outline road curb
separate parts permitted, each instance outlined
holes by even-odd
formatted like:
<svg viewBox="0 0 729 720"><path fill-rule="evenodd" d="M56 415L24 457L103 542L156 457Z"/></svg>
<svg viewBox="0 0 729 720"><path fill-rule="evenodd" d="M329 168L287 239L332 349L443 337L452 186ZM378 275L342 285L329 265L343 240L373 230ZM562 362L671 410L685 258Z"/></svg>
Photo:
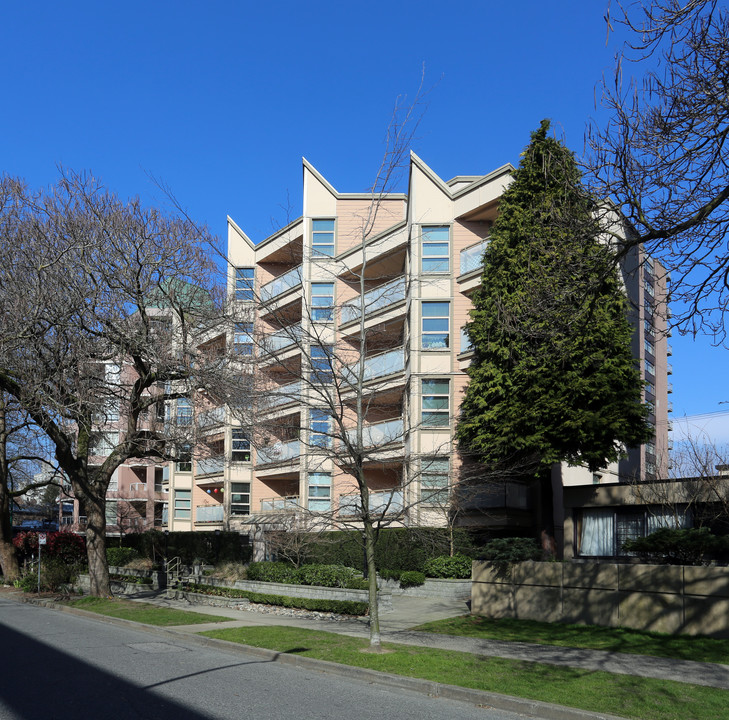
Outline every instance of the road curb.
<svg viewBox="0 0 729 720"><path fill-rule="evenodd" d="M406 690L433 697L468 703L475 706L519 713L540 720L627 720L618 716L592 712L544 702L484 691L449 685L432 681L387 673L379 671L294 655L200 635L190 631L175 630L102 615L39 598L23 597L23 602L59 612L63 612L121 627L125 627L150 633L193 642L200 645L235 653L243 653L281 664L381 685L389 688Z"/></svg>

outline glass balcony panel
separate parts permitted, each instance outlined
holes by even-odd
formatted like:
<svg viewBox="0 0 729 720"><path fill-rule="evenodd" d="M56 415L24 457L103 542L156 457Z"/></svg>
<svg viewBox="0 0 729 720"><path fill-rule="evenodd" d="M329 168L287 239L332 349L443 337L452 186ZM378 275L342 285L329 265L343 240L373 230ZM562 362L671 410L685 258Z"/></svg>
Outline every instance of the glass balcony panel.
<svg viewBox="0 0 729 720"><path fill-rule="evenodd" d="M196 522L222 522L224 517L224 509L222 505L215 505L211 506L196 506Z"/></svg>
<svg viewBox="0 0 729 720"><path fill-rule="evenodd" d="M460 252L460 274L462 275L473 271L483 266L483 256L489 240L485 240L477 245Z"/></svg>
<svg viewBox="0 0 729 720"><path fill-rule="evenodd" d="M268 336L264 340L264 346L267 352L272 353L277 352L283 349L296 344L301 340L302 334L301 324L295 324L282 329Z"/></svg>
<svg viewBox="0 0 729 720"><path fill-rule="evenodd" d="M371 379L385 376L404 371L405 363L404 353L402 347L394 350L379 354L365 359L363 378L365 382ZM357 363L343 367L343 376L346 382L353 384L357 381L359 368Z"/></svg>
<svg viewBox="0 0 729 720"><path fill-rule="evenodd" d="M385 515L390 515L397 514L403 511L404 507L404 496L401 490L391 490L376 492L371 492L369 496L369 506L370 512ZM339 501L339 516L354 517L361 514L361 497L357 494L355 495L341 495Z"/></svg>
<svg viewBox="0 0 729 720"><path fill-rule="evenodd" d="M280 406L293 402L299 402L301 395L301 382L297 382L275 387L266 392L265 403L268 408Z"/></svg>
<svg viewBox="0 0 729 720"><path fill-rule="evenodd" d="M222 474L224 469L225 461L224 457L211 457L197 460L196 465L196 475L203 475Z"/></svg>
<svg viewBox="0 0 729 720"><path fill-rule="evenodd" d="M299 500L299 496L291 496L287 497L278 497L261 499L261 512L291 512L300 509Z"/></svg>
<svg viewBox="0 0 729 720"><path fill-rule="evenodd" d="M261 293L261 301L265 302L274 298L282 294L292 288L302 284L302 267L298 266L278 277L262 286L260 291Z"/></svg>
<svg viewBox="0 0 729 720"><path fill-rule="evenodd" d="M201 429L203 429L217 425L223 424L225 419L225 410L223 406L217 407L199 414L197 419L198 425Z"/></svg>
<svg viewBox="0 0 729 720"><path fill-rule="evenodd" d="M300 444L298 440L294 440L287 443L277 443L268 447L258 449L257 454L257 462L259 465L279 462L299 457L300 453Z"/></svg>
<svg viewBox="0 0 729 720"><path fill-rule="evenodd" d="M362 428L363 432L363 446L371 448L385 445L395 442L402 442L403 436L403 422L402 418L397 418L392 420L374 424L366 425ZM355 429L347 431L348 438L351 442L355 442L357 431Z"/></svg>
<svg viewBox="0 0 729 720"><path fill-rule="evenodd" d="M396 304L405 300L406 294L406 287L404 278L398 278L392 281L367 292L364 297L365 316L389 306ZM361 317L361 302L359 299L355 301L344 305L341 310L341 321L343 324L357 320Z"/></svg>

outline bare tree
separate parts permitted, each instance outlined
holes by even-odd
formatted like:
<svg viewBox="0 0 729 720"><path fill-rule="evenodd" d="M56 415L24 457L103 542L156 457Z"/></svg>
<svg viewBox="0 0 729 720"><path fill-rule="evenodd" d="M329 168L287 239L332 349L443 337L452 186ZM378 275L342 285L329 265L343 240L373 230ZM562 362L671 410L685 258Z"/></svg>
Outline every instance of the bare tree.
<svg viewBox="0 0 729 720"><path fill-rule="evenodd" d="M5 392L0 391L0 568L6 581L15 579L19 573L19 564L12 541L12 504L36 490L60 486L60 474L47 455L47 449L42 432L21 409L16 401Z"/></svg>
<svg viewBox="0 0 729 720"><path fill-rule="evenodd" d="M649 252L659 255L671 274L673 299L681 302L683 309L673 322L683 332L707 331L717 343L726 341L725 311L729 289L729 252L725 241L729 219L729 106L726 89L729 82L729 10L716 0L653 0L644 3L612 4L618 11L607 15L608 29L627 33L627 39L616 59L614 78L603 82L602 103L612 114L605 128L591 127L587 138L592 151L589 163L603 197L613 197L636 232L631 242L644 244ZM637 72L638 78L628 78L631 68Z"/></svg>
<svg viewBox="0 0 729 720"><path fill-rule="evenodd" d="M200 334L223 317L223 293L217 287L216 269L207 251L214 238L186 218L143 207L138 200L122 202L91 176L64 172L54 188L33 192L18 180L3 179L0 229L7 259L0 271L0 305L3 311L0 332L0 388L14 397L31 419L49 438L57 463L67 477L87 519L86 535L92 595L109 595L108 570L105 553L105 498L113 472L130 458L152 458L167 462L189 439L189 427L178 419L176 406L200 388L218 384L226 366L198 350Z"/></svg>

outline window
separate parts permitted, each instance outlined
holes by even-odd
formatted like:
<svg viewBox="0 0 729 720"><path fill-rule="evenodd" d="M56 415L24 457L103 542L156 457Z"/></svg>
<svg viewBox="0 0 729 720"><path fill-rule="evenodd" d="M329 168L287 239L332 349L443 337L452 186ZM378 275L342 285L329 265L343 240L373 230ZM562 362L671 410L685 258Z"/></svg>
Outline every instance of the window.
<svg viewBox="0 0 729 720"><path fill-rule="evenodd" d="M655 396L655 387L654 383L650 382L646 382L645 387L645 391L646 395L650 395Z"/></svg>
<svg viewBox="0 0 729 720"><path fill-rule="evenodd" d="M176 465L176 470L179 472L192 472L192 457L190 447L186 445L180 448Z"/></svg>
<svg viewBox="0 0 729 720"><path fill-rule="evenodd" d="M116 525L118 520L118 502L115 500L107 500L105 507L105 520L107 525Z"/></svg>
<svg viewBox="0 0 729 720"><path fill-rule="evenodd" d="M232 450L231 459L235 462L249 462L251 458L250 447L250 441L244 430L240 428L232 428Z"/></svg>
<svg viewBox="0 0 729 720"><path fill-rule="evenodd" d="M231 483L231 500L230 513L235 516L250 515L250 483L234 483Z"/></svg>
<svg viewBox="0 0 729 720"><path fill-rule="evenodd" d="M310 353L311 380L321 383L329 383L333 382L332 362L331 354L332 350L332 346L311 346Z"/></svg>
<svg viewBox="0 0 729 720"><path fill-rule="evenodd" d="M421 399L422 407L422 424L426 427L444 427L448 426L450 421L449 408L450 395L449 392L449 380L445 379L430 379L428 380L422 380L422 395Z"/></svg>
<svg viewBox="0 0 729 720"><path fill-rule="evenodd" d="M334 283L311 283L311 319L315 322L331 321L333 317L334 293Z"/></svg>
<svg viewBox="0 0 729 720"><path fill-rule="evenodd" d="M421 236L421 268L423 273L449 272L450 268L450 255L449 236L450 232L448 226L423 226Z"/></svg>
<svg viewBox="0 0 729 720"><path fill-rule="evenodd" d="M421 464L421 501L425 504L436 505L444 507L448 504L449 496L449 460L446 458L425 458Z"/></svg>
<svg viewBox="0 0 729 720"><path fill-rule="evenodd" d="M331 447L332 438L331 437L331 416L325 410L311 409L310 414L310 437L309 442L312 447Z"/></svg>
<svg viewBox="0 0 729 720"><path fill-rule="evenodd" d="M645 372L648 374L655 376L655 367L653 363L646 359L644 363L645 367Z"/></svg>
<svg viewBox="0 0 729 720"><path fill-rule="evenodd" d="M175 519L191 519L191 490L175 490L174 497L174 515Z"/></svg>
<svg viewBox="0 0 729 720"><path fill-rule="evenodd" d="M245 301L254 301L254 295L255 281L254 274L255 272L253 267L244 267L240 268L236 268L235 287L235 296L236 300Z"/></svg>
<svg viewBox="0 0 729 720"><path fill-rule="evenodd" d="M449 346L449 328L450 302L422 302L422 325L421 348L425 350L442 349L447 349Z"/></svg>
<svg viewBox="0 0 729 720"><path fill-rule="evenodd" d="M312 221L312 255L322 257L333 257L334 253L335 221L332 219L316 219Z"/></svg>
<svg viewBox="0 0 729 720"><path fill-rule="evenodd" d="M655 298L655 292L653 287L651 283L646 283L644 287L646 292L651 298Z"/></svg>
<svg viewBox="0 0 729 720"><path fill-rule="evenodd" d="M89 443L89 455L94 456L101 456L105 457L109 455L119 443L119 432L95 432L90 434Z"/></svg>
<svg viewBox="0 0 729 720"><path fill-rule="evenodd" d="M235 323L233 343L234 352L240 355L244 355L249 356L253 355L253 322Z"/></svg>
<svg viewBox="0 0 729 720"><path fill-rule="evenodd" d="M185 398L178 398L176 402L176 421L179 426L191 426L193 419L193 409L191 401Z"/></svg>
<svg viewBox="0 0 729 720"><path fill-rule="evenodd" d="M316 472L308 474L308 510L315 512L322 512L331 510L331 473Z"/></svg>
<svg viewBox="0 0 729 720"><path fill-rule="evenodd" d="M655 356L655 348L653 342L647 338L644 341L644 346L645 352L650 354L651 355Z"/></svg>
<svg viewBox="0 0 729 720"><path fill-rule="evenodd" d="M646 453L655 456L656 452L655 442L654 441L650 441L645 444L645 449Z"/></svg>
<svg viewBox="0 0 729 720"><path fill-rule="evenodd" d="M653 325L650 319L644 319L644 325L645 333L649 338L653 339L655 333Z"/></svg>

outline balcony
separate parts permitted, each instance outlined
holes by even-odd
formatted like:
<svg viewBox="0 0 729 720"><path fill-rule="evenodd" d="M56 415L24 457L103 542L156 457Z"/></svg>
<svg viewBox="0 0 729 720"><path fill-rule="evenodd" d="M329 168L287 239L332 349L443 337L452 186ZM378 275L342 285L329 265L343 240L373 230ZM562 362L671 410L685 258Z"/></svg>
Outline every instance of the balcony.
<svg viewBox="0 0 729 720"><path fill-rule="evenodd" d="M404 426L402 417L395 419L374 424L364 425L362 429L363 439L363 447L370 448L382 446L393 443L403 443ZM354 429L347 431L347 437L351 443L355 443L357 431Z"/></svg>
<svg viewBox="0 0 729 720"><path fill-rule="evenodd" d="M398 278L392 281L367 292L361 299L343 305L341 309L341 323L346 324L360 319L362 314L362 298L364 302L365 316L400 303L406 299L406 286L404 278Z"/></svg>
<svg viewBox="0 0 729 720"><path fill-rule="evenodd" d="M480 268L483 267L483 256L489 241L485 240L479 244L461 251L460 254L460 274L464 275Z"/></svg>
<svg viewBox="0 0 729 720"><path fill-rule="evenodd" d="M218 505L196 506L196 523L222 523L224 518L224 508L222 504Z"/></svg>
<svg viewBox="0 0 729 720"><path fill-rule="evenodd" d="M404 509L404 496L401 490L396 489L369 493L369 509L370 513L382 516L387 516L396 515L402 513ZM354 494L350 495L340 495L339 500L339 513L339 517L356 518L361 516L361 499L359 494Z"/></svg>
<svg viewBox="0 0 729 720"><path fill-rule="evenodd" d="M363 382L390 375L403 372L405 367L405 357L403 348L398 348L393 350L366 358L364 362ZM342 368L342 375L345 381L351 385L356 385L359 369L359 363L355 363Z"/></svg>
<svg viewBox="0 0 729 720"><path fill-rule="evenodd" d="M268 447L258 449L256 454L257 460L257 465L264 465L282 462L300 457L300 445L299 440L294 440L286 443L277 443Z"/></svg>
<svg viewBox="0 0 729 720"><path fill-rule="evenodd" d="M667 363L667 375L672 375L673 373L673 368L671 364L669 363Z"/></svg>
<svg viewBox="0 0 729 720"><path fill-rule="evenodd" d="M277 497L261 499L260 504L260 513L292 513L301 509L299 502L299 496L290 496L286 497Z"/></svg>
<svg viewBox="0 0 729 720"><path fill-rule="evenodd" d="M286 385L277 386L267 390L262 402L267 410L284 406L295 402L299 402L301 397L301 382L297 381Z"/></svg>
<svg viewBox="0 0 729 720"><path fill-rule="evenodd" d="M264 338L264 343L265 352L271 354L279 352L284 349L296 345L300 342L302 335L302 330L301 326L298 322L297 324L288 326L276 332L269 335Z"/></svg>
<svg viewBox="0 0 729 720"><path fill-rule="evenodd" d="M667 344L666 348L666 352L667 356L672 356L673 354L673 349L671 344Z"/></svg>
<svg viewBox="0 0 729 720"><path fill-rule="evenodd" d="M221 456L213 457L198 459L196 462L196 476L218 475L222 475L225 467L225 458Z"/></svg>
<svg viewBox="0 0 729 720"><path fill-rule="evenodd" d="M221 406L201 413L198 415L197 420L198 427L203 430L224 424L225 420L225 408Z"/></svg>
<svg viewBox="0 0 729 720"><path fill-rule="evenodd" d="M260 290L261 302L267 302L302 284L302 266L299 265L262 286Z"/></svg>

